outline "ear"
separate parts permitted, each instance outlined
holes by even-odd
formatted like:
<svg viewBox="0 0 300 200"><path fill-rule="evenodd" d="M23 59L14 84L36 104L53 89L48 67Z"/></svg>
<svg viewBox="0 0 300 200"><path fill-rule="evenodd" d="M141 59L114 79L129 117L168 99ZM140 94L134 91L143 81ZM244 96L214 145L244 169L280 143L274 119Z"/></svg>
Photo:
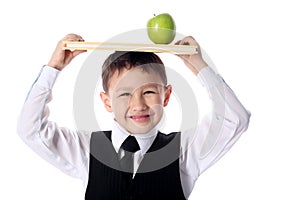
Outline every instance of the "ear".
<svg viewBox="0 0 300 200"><path fill-rule="evenodd" d="M109 94L107 94L104 92L100 92L100 96L104 104L104 106L108 112L112 112L111 100L110 99L108 95Z"/></svg>
<svg viewBox="0 0 300 200"><path fill-rule="evenodd" d="M164 107L167 106L172 92L172 87L173 86L170 85L166 86L164 97L164 104L163 102Z"/></svg>

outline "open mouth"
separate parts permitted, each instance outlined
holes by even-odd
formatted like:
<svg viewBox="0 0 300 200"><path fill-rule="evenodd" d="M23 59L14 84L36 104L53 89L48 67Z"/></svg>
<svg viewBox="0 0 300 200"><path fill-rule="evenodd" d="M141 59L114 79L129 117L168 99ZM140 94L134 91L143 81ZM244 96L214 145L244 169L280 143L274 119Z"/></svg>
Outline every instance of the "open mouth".
<svg viewBox="0 0 300 200"><path fill-rule="evenodd" d="M149 114L146 114L142 115L132 115L128 117L130 118L136 122L144 122L149 120L150 119L150 115Z"/></svg>

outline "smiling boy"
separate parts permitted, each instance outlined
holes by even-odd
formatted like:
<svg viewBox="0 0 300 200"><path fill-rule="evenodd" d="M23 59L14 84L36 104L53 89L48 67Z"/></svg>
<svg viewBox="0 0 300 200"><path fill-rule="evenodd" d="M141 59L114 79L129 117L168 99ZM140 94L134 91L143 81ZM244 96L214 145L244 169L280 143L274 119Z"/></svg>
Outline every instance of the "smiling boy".
<svg viewBox="0 0 300 200"><path fill-rule="evenodd" d="M146 133L158 124L162 117L163 113L163 106L167 106L172 90L171 86L167 84L167 79L165 70L162 62L155 54L142 52L116 52L110 56L104 64L102 76L103 78L103 87L105 92L100 93L101 98L108 112L113 112L116 121L130 133L134 134L141 133ZM143 56L144 62L139 58Z"/></svg>
<svg viewBox="0 0 300 200"><path fill-rule="evenodd" d="M250 115L245 109L225 82L206 63L203 59L199 47L197 55L184 55L180 56L186 65L207 90L213 103L217 103L223 106L216 106L209 116L205 118L192 130L185 130L168 134L161 133L158 126L163 116L163 107L167 106L171 96L172 88L168 83L164 66L159 57L153 53L131 52L116 52L110 55L103 64L102 73L103 91L99 94L107 111L113 113L112 130L95 132L91 133L59 127L55 122L48 121L49 112L46 105L51 100L51 90L56 78L61 70L70 63L72 59L85 51L74 51L62 50L63 41L83 41L81 36L74 34L69 34L59 42L47 66L43 68L41 73L31 89L22 109L18 125L18 131L23 140L34 150L44 158L67 174L82 179L87 185L85 199L187 199L191 193L197 179L199 175L221 158L237 140L242 133L247 129ZM186 37L176 43L180 44L199 45L192 37ZM132 159L129 163L125 158ZM183 137L189 138L183 141Z"/></svg>

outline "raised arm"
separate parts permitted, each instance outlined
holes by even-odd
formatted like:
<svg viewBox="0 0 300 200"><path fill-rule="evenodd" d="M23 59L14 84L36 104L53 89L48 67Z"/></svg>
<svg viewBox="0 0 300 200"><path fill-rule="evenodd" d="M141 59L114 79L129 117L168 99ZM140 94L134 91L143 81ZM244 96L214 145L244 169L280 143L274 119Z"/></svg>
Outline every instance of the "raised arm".
<svg viewBox="0 0 300 200"><path fill-rule="evenodd" d="M182 145L181 172L182 180L188 186L186 189L186 194L190 193L199 175L221 158L234 144L243 132L247 130L249 122L250 114L244 107L230 88L225 82L220 75L216 74L214 70L209 67L203 59L201 53L198 43L191 37L187 37L176 43L178 44L184 44L197 45L199 54L193 55L186 55L180 56L186 65L197 77L202 86L206 89L212 104L212 109L199 123L195 129L186 131L182 133Z"/></svg>
<svg viewBox="0 0 300 200"><path fill-rule="evenodd" d="M83 41L80 36L73 34L69 34L60 41L59 42L47 66L43 67L39 76L32 86L24 103L18 122L18 133L25 143L43 158L51 163L64 172L72 176L80 178L84 178L85 174L81 173L81 168L85 168L87 167L85 162L89 155L87 151L89 144L89 134L84 132L73 131L63 127L59 127L55 122L48 121L49 111L47 104L51 101L52 97L51 92L52 88L59 73L73 58L84 51L66 51L62 50L63 42L64 40L73 41Z"/></svg>

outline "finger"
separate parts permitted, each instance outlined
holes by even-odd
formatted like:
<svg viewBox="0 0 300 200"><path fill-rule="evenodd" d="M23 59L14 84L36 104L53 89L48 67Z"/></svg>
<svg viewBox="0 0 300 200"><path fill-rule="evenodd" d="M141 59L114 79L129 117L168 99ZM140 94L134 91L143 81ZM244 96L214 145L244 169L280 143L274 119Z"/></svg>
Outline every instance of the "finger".
<svg viewBox="0 0 300 200"><path fill-rule="evenodd" d="M181 41L180 39L179 41L175 42L175 45L179 45Z"/></svg>
<svg viewBox="0 0 300 200"><path fill-rule="evenodd" d="M66 35L63 39L65 41L83 41L83 38L79 35L71 33L71 34Z"/></svg>
<svg viewBox="0 0 300 200"><path fill-rule="evenodd" d="M196 43L195 39L191 36L188 36L186 37L181 40L180 40L179 44L182 45L195 45Z"/></svg>
<svg viewBox="0 0 300 200"><path fill-rule="evenodd" d="M190 45L189 41L185 38L176 42L177 45Z"/></svg>
<svg viewBox="0 0 300 200"><path fill-rule="evenodd" d="M185 60L187 56L188 55L182 54L175 54L175 55L183 60Z"/></svg>
<svg viewBox="0 0 300 200"><path fill-rule="evenodd" d="M66 46L66 43L64 42L84 42L84 40L80 35L74 34L69 34L67 35L61 40L59 45L60 47L61 48ZM75 50L66 50L64 51L69 51L73 52Z"/></svg>
<svg viewBox="0 0 300 200"><path fill-rule="evenodd" d="M73 51L73 58L82 53L87 52L87 50L77 50Z"/></svg>

